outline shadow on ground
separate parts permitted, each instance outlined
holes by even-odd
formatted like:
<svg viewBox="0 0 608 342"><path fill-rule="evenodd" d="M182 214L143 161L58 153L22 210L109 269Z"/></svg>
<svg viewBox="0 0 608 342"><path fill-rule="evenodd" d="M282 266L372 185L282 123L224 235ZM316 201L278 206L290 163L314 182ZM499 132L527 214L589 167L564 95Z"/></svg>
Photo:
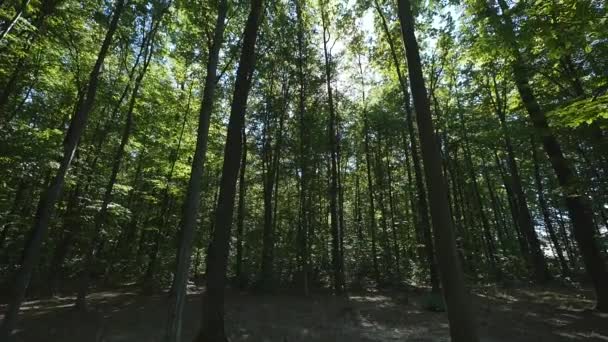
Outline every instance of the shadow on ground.
<svg viewBox="0 0 608 342"><path fill-rule="evenodd" d="M348 299L324 295L314 295L307 298L283 295L261 296L229 291L226 300L226 328L230 341L271 341L284 342L307 341L450 341L446 313L425 310L427 295L421 292L402 293L392 292L374 292L351 294ZM90 310L85 313L74 310L72 296L25 302L15 341L25 342L74 341L98 341L111 342L134 341L161 341L166 321L167 306L165 294L143 296L134 291L120 290L93 293L90 298ZM475 299L482 341L608 341L608 316L584 310L591 306L587 293L580 292L572 294L572 290L510 289L483 288L476 292ZM196 289L188 295L183 332L185 341L193 340L200 317L200 297Z"/></svg>

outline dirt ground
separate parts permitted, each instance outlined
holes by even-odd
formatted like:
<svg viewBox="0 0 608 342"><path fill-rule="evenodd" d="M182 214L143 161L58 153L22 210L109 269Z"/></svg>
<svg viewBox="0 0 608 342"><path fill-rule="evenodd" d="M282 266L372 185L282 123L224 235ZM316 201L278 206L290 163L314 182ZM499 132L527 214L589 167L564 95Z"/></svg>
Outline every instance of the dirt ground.
<svg viewBox="0 0 608 342"><path fill-rule="evenodd" d="M307 298L287 295L264 296L228 291L226 309L226 329L230 341L273 341L284 342L307 341L450 341L446 313L428 311L428 294L418 291L408 293L388 292L373 292L350 295L348 299L324 295L313 295ZM86 314L72 309L73 298L63 297L25 302L15 341L40 342L102 341L107 342L136 341L161 341L166 320L166 295L145 296L127 289L97 292L90 296L90 310ZM588 299L589 293L567 289L534 289L530 288L508 289L485 288L477 290L474 297L483 341L608 341L608 316L587 310L593 303ZM200 298L196 289L192 289L185 310L184 341L190 341L195 335L200 315Z"/></svg>

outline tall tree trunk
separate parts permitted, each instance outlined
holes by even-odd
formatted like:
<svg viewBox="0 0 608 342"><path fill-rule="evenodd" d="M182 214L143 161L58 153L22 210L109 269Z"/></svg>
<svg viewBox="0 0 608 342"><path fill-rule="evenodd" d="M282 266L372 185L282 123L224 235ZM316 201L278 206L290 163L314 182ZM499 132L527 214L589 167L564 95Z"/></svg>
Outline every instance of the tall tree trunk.
<svg viewBox="0 0 608 342"><path fill-rule="evenodd" d="M124 264L128 264L131 260L133 248L132 247L132 241L136 241L137 231L137 226L141 213L143 212L141 204L134 202L136 191L138 191L141 185L143 163L144 161L144 154L140 153L137 159L134 179L132 187L128 194L127 207L132 210L131 218L127 224L122 228L120 236L116 244L116 258L119 260L115 260L110 267L110 273L115 272L114 266L120 263L124 268Z"/></svg>
<svg viewBox="0 0 608 342"><path fill-rule="evenodd" d="M265 126L264 159L265 159L264 168L264 220L262 253L260 277L260 289L266 292L271 291L274 287L274 273L273 269L274 259L276 220L278 204L277 200L280 154L282 146L283 128L287 111L288 85L286 79L282 91L282 97L285 102L285 107L281 109L278 126L273 133L271 130L271 117L275 111L272 104L273 98L272 90L273 86L270 87L270 93L268 97L267 118ZM273 150L271 137L277 135L277 139Z"/></svg>
<svg viewBox="0 0 608 342"><path fill-rule="evenodd" d="M376 283L380 283L380 275L377 257L377 230L375 206L374 187L373 179L371 170L372 166L372 160L370 144L370 132L368 114L365 106L364 111L364 145L366 165L367 181L367 185L369 205L370 235L371 236L372 258L373 276ZM363 96L363 101L365 104L365 93Z"/></svg>
<svg viewBox="0 0 608 342"><path fill-rule="evenodd" d="M165 337L165 342L175 342L181 340L181 333L183 310L186 294L186 285L190 266L195 227L199 210L200 198L208 140L208 135L210 123L210 118L213 108L217 79L217 70L219 55L223 41L228 4L227 0L219 1L218 13L213 38L213 42L210 50L202 102L199 115L196 146L191 168L191 172L182 210L182 215L180 231L180 238L174 282L174 290L169 300L168 322ZM241 135L240 126L237 134ZM234 169L238 171L238 164Z"/></svg>
<svg viewBox="0 0 608 342"><path fill-rule="evenodd" d="M465 155L465 159L467 166L473 194L475 198L476 210L478 213L481 220L483 239L487 247L487 251L488 257L492 271L497 280L500 280L502 276L501 271L498 265L498 261L496 255L496 250L494 238L490 230L490 227L488 219L483 207L483 200L480 193L477 178L477 174L474 169L471 151L470 151L466 124L464 116L461 109L459 109L460 113L460 120L463 138L463 146Z"/></svg>
<svg viewBox="0 0 608 342"><path fill-rule="evenodd" d="M126 0L118 0L115 6L111 21L90 76L85 97L78 104L77 110L71 120L69 129L66 134L63 146L63 156L55 176L48 188L41 196L31 232L31 238L23 253L23 262L15 278L13 294L0 329L0 340L8 340L15 325L18 312L26 293L33 270L39 259L41 246L48 229L49 223L54 211L56 203L61 194L65 178L73 158L95 100L101 68L109 50L113 36L118 26L119 19L124 9Z"/></svg>
<svg viewBox="0 0 608 342"><path fill-rule="evenodd" d="M239 177L239 200L237 210L236 246L235 276L238 288L244 288L246 284L246 277L243 271L243 255L244 223L246 212L245 202L247 186L245 175L247 163L247 144L245 128L243 125L242 134L242 153Z"/></svg>
<svg viewBox="0 0 608 342"><path fill-rule="evenodd" d="M523 187L521 178L517 164L509 130L506 121L505 112L507 104L506 98L502 97L498 89L495 75L493 75L493 86L495 97L492 101L493 103L495 112L499 119L505 147L507 154L507 164L510 175L509 180L512 185L514 205L517 219L518 225L526 240L528 248L525 250L528 266L531 270L535 280L540 283L544 283L550 280L551 276L548 270L544 254L541 248L540 241L536 232ZM491 99L491 92L489 90Z"/></svg>
<svg viewBox="0 0 608 342"><path fill-rule="evenodd" d="M48 274L47 278L48 282L48 295L53 296L57 289L58 281L61 275L61 269L70 247L74 240L77 226L81 222L75 222L76 207L79 201L81 184L79 182L71 193L68 198L66 211L63 218L63 226L59 241L53 252L49 266Z"/></svg>
<svg viewBox="0 0 608 342"><path fill-rule="evenodd" d="M387 184L389 201L389 205L391 225L391 229L393 241L393 247L394 251L393 253L395 260L396 276L397 276L396 280L400 281L401 274L400 263L400 250L399 243L400 239L397 230L397 224L395 218L395 206L393 192L393 187L392 166L391 168L389 145L386 141L385 146L386 162Z"/></svg>
<svg viewBox="0 0 608 342"><path fill-rule="evenodd" d="M300 190L299 199L300 203L299 214L299 221L297 235L297 248L298 266L300 270L301 286L302 293L306 296L309 292L309 278L310 274L309 263L309 254L308 233L310 222L310 214L311 210L308 199L308 191L310 187L309 180L309 156L310 136L307 130L307 125L306 104L307 94L305 70L306 58L304 31L304 23L301 0L295 0L296 13L297 19L297 33L298 55L297 69L299 88L298 98L299 142L299 154Z"/></svg>
<svg viewBox="0 0 608 342"><path fill-rule="evenodd" d="M170 193L170 189L176 164L179 158L187 121L190 114L190 109L192 90L192 86L190 86L187 99L181 127L176 148L171 151L169 156L170 164L170 168L165 179L165 185L162 191L161 198L161 207L159 211L159 217L160 227L167 227L169 224L169 220L173 202ZM153 282L153 277L157 268L158 260L158 255L161 246L162 240L168 238L171 234L171 230L166 229L164 232L160 229L154 231L154 241L153 246L150 250L149 255L149 262L143 278L142 283L144 290L149 288L149 284ZM171 297L175 289L175 285L174 278L169 291ZM182 83L182 91L185 90ZM177 257L176 259L174 267L177 263Z"/></svg>
<svg viewBox="0 0 608 342"><path fill-rule="evenodd" d="M564 277L570 276L570 271L564 256L563 251L556 234L550 215L549 208L544 195L545 190L543 185L538 157L536 149L536 142L533 136L531 142L532 153L534 165L534 174L536 186L537 187L538 199L546 229L549 234L550 239L553 244L555 252L557 255L561 271Z"/></svg>
<svg viewBox="0 0 608 342"><path fill-rule="evenodd" d="M218 203L215 215L215 228L212 236L207 259L207 285L203 295L201 329L196 339L197 342L210 341L218 342L227 341L224 329L224 288L226 280L226 271L237 180L242 150L242 137L241 133L244 122L248 97L254 69L255 47L259 25L263 15L263 0L251 0L251 9L245 26L243 44L235 84L227 134Z"/></svg>
<svg viewBox="0 0 608 342"><path fill-rule="evenodd" d="M573 244L570 238L563 219L563 213L561 208L557 207L557 212L555 216L557 220L561 237L565 247L569 262L571 268L576 269L577 267L577 259L574 250Z"/></svg>
<svg viewBox="0 0 608 342"><path fill-rule="evenodd" d="M113 188L117 180L125 150L133 130L134 114L134 110L140 87L147 70L152 57L153 43L153 37L157 29L160 22L160 17L158 22L154 25L146 38L148 44L143 46L147 50L144 54L144 63L142 69L135 81L126 115L124 128L120 143L115 153L113 160L111 174L105 189L102 201L101 207L95 219L91 242L84 258L76 301L76 307L86 310L86 300L91 274L95 265L97 257L96 252L101 242L100 232L107 219L108 207L111 202Z"/></svg>
<svg viewBox="0 0 608 342"><path fill-rule="evenodd" d="M508 6L504 0L497 0L503 12L502 18L505 26L503 31L507 36L507 40L510 44L509 48L514 58L512 66L515 82L522 101L529 115L536 132L541 138L545 150L558 179L559 184L566 197L566 202L573 225L574 236L581 252L586 270L593 282L597 298L596 309L603 312L608 312L608 272L605 260L600 251L595 237L593 212L589 203L584 197L584 193L580 188L577 176L563 153L560 145L550 129L545 114L541 108L531 88L527 66L518 46L512 20L505 12L508 12ZM490 10L491 16L499 17L495 10Z"/></svg>
<svg viewBox="0 0 608 342"><path fill-rule="evenodd" d="M378 203L381 215L382 239L382 248L384 275L389 279L393 276L392 271L393 273L392 267L394 266L392 253L389 241L388 224L388 219L387 221L388 214L386 209L384 192L386 187L384 183L385 179L382 160L382 153L381 149L382 143L382 137L380 133L378 133L378 142L377 146L378 150L375 154L376 159L375 164L375 175L377 180L376 184L378 188Z"/></svg>
<svg viewBox="0 0 608 342"><path fill-rule="evenodd" d="M495 189L487 167L484 164L482 167L482 172L485 183L489 193L492 209L495 225L497 229L499 243L503 250L507 250L506 245L507 238L506 237L506 225L502 207L501 207L497 197Z"/></svg>
<svg viewBox="0 0 608 342"><path fill-rule="evenodd" d="M426 90L417 40L415 35L414 18L409 0L399 0L398 5L399 16L409 69L410 84L417 116L427 185L429 192L431 214L433 222L435 242L443 293L447 308L452 340L456 342L471 342L479 340L471 302L466 288L463 274L456 250L456 245L447 197L447 188L443 174L441 157L434 131L429 101Z"/></svg>
<svg viewBox="0 0 608 342"><path fill-rule="evenodd" d="M329 135L330 155L330 182L329 186L330 208L331 246L333 287L336 294L340 294L344 292L344 274L343 274L340 245L341 237L341 228L339 218L338 198L339 194L338 177L338 148L337 125L337 116L333 97L331 65L331 58L328 46L329 40L329 21L325 8L326 2L322 0L321 9L323 37L323 45L325 65L325 78L328 95L329 117L329 127L328 131Z"/></svg>
<svg viewBox="0 0 608 342"><path fill-rule="evenodd" d="M377 0L374 0L375 7L380 17L383 29L390 48L391 55L399 79L400 87L404 97L404 105L406 116L406 122L411 149L411 153L414 170L414 177L417 195L417 216L418 220L416 223L422 235L431 284L433 292L439 292L439 280L437 274L431 227L431 220L429 215L426 190L424 186L422 165L420 160L412 110L410 104L410 96L407 85L407 81L401 71L400 64L389 28L381 8Z"/></svg>

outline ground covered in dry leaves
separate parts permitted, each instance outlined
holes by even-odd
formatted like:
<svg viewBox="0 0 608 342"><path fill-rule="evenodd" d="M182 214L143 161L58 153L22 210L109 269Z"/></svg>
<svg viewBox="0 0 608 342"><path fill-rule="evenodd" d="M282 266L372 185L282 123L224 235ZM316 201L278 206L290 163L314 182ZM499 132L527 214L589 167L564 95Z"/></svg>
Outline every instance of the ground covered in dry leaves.
<svg viewBox="0 0 608 342"><path fill-rule="evenodd" d="M393 291L350 294L348 298L339 298L328 295L312 295L307 298L288 295L264 296L228 291L226 309L226 330L231 342L242 341L273 341L284 342L307 341L450 341L446 313L429 310L433 303L428 294L422 291L399 292ZM16 337L17 341L38 342L63 341L103 341L108 342L131 341L161 341L166 320L166 295L143 296L133 289L127 289L97 292L90 296L90 309L86 314L73 309L73 298L65 297L25 302ZM588 310L591 306L590 293L568 289L542 289L534 288L500 289L492 287L476 289L474 297L483 341L608 341L608 316ZM193 288L185 308L184 341L190 341L195 335L200 315L200 296Z"/></svg>

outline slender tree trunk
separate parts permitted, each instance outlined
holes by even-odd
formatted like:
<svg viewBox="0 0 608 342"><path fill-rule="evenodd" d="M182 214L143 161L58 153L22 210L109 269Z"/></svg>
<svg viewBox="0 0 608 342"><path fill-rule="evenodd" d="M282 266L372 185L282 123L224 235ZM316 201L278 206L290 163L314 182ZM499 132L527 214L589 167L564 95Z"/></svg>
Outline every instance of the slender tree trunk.
<svg viewBox="0 0 608 342"><path fill-rule="evenodd" d="M557 209L556 218L559 226L560 234L564 243L568 257L569 262L571 268L576 269L577 267L577 259L574 250L573 244L570 238L563 219L563 212L558 206Z"/></svg>
<svg viewBox="0 0 608 342"><path fill-rule="evenodd" d="M433 292L439 292L439 280L437 275L431 227L431 221L429 215L426 190L424 186L423 176L423 172L418 150L418 146L414 124L414 120L410 104L410 95L407 86L407 82L400 69L400 62L397 55L393 40L384 15L377 1L378 0L374 0L375 7L380 17L385 35L390 48L391 54L399 80L400 85L404 98L404 104L406 116L406 122L411 148L411 153L414 170L414 177L417 193L417 212L418 222L416 222L422 235L431 284Z"/></svg>
<svg viewBox="0 0 608 342"><path fill-rule="evenodd" d="M296 14L297 18L298 70L299 93L298 93L299 145L299 150L300 192L299 196L300 206L300 216L297 234L297 244L298 266L300 269L302 292L306 297L309 292L309 278L310 274L309 263L309 253L308 234L310 219L310 208L308 199L309 181L309 151L310 139L306 124L307 120L306 107L307 92L305 70L306 57L304 31L304 24L301 0L295 0Z"/></svg>
<svg viewBox="0 0 608 342"><path fill-rule="evenodd" d="M247 163L247 144L245 128L243 125L242 134L242 153L239 177L239 199L237 211L236 248L235 275L237 284L240 288L244 288L246 284L246 277L243 271L243 252L244 228L244 223L246 212L245 202L247 186L245 175Z"/></svg>
<svg viewBox="0 0 608 342"><path fill-rule="evenodd" d="M518 225L524 236L527 242L528 247L526 256L529 268L531 269L535 280L540 283L544 283L550 280L551 276L548 270L544 254L542 251L540 242L534 226L519 172L509 131L507 126L505 114L506 99L501 97L499 93L495 77L493 76L495 95L494 105L496 114L499 119L504 141L505 148L507 153L507 163L510 174L509 180L513 190L513 199Z"/></svg>
<svg viewBox="0 0 608 342"><path fill-rule="evenodd" d="M373 277L377 284L380 282L380 275L377 257L377 229L375 208L374 187L373 179L371 170L372 159L370 147L370 131L367 110L364 108L364 144L366 164L367 182L369 205L370 234L371 238L372 256Z"/></svg>
<svg viewBox="0 0 608 342"><path fill-rule="evenodd" d="M86 310L86 300L91 274L95 265L97 258L96 252L101 242L100 232L107 219L108 207L111 202L113 188L116 182L124 154L125 149L133 130L134 110L140 87L152 57L153 41L153 37L161 18L154 27L147 38L147 46L143 47L148 50L144 54L144 63L140 73L135 81L128 108L126 115L126 119L124 128L120 143L115 153L113 160L111 174L104 192L101 207L95 219L92 240L84 258L82 271L76 301L76 307Z"/></svg>
<svg viewBox="0 0 608 342"><path fill-rule="evenodd" d="M166 176L165 183L161 197L162 198L159 218L160 226L164 227L168 226L172 207L172 197L170 194L170 189L176 164L179 158L187 121L190 114L190 108L192 91L192 87L190 86L186 103L186 107L184 114L176 148L170 152L169 158L170 162L170 169ZM153 277L157 267L159 249L163 239L169 238L172 232L168 229L163 232L159 229L154 232L154 245L149 254L149 261L148 266L143 278L142 284L146 290L149 283L153 282ZM175 279L174 277L169 292L170 297L174 294L175 288ZM176 257L174 268L177 264L177 259ZM182 83L182 91L185 90Z"/></svg>
<svg viewBox="0 0 608 342"><path fill-rule="evenodd" d="M482 169L483 177L485 181L489 194L493 212L494 220L497 230L499 243L503 250L503 251L507 249L506 244L507 239L505 235L506 225L502 209L500 205L487 167L483 164Z"/></svg>
<svg viewBox="0 0 608 342"><path fill-rule="evenodd" d="M123 267L131 261L133 248L132 250L131 242L136 240L137 234L137 226L141 212L143 211L138 203L134 203L135 194L141 185L142 171L144 158L143 157L143 153L140 153L137 159L134 179L132 187L128 195L127 206L132 211L131 218L127 224L121 231L121 235L116 245L116 255L118 260L115 260L110 267L110 273L115 272L114 266L120 263Z"/></svg>
<svg viewBox="0 0 608 342"><path fill-rule="evenodd" d="M536 147L536 141L532 135L531 141L532 153L534 164L534 174L536 186L537 187L538 199L546 229L549 234L550 239L553 244L555 252L558 258L560 268L564 277L569 276L570 272L568 265L564 256L562 248L558 240L550 215L549 208L544 195L544 188L540 171L540 167Z"/></svg>
<svg viewBox="0 0 608 342"><path fill-rule="evenodd" d="M23 0L20 7L16 10L15 14L11 19L9 23L5 29L1 32L0 33L0 43L5 38L15 25L17 22L26 11L29 4L31 0Z"/></svg>
<svg viewBox="0 0 608 342"><path fill-rule="evenodd" d="M229 248L231 228L239 166L242 150L241 132L244 122L248 96L251 85L255 56L255 46L259 25L263 15L263 0L251 0L251 8L244 31L243 45L236 78L226 141L218 202L215 214L215 228L209 247L209 251L207 259L207 283L202 302L203 307L201 329L195 341L202 342L207 341L220 342L227 341L224 330L224 289L226 278L226 271Z"/></svg>
<svg viewBox="0 0 608 342"><path fill-rule="evenodd" d="M400 239L397 230L397 226L395 218L395 206L393 194L393 184L392 171L390 159L390 154L388 142L385 144L386 162L387 184L389 201L389 205L391 225L391 229L393 241L393 247L394 251L393 253L395 260L395 267L396 271L397 281L400 281L401 274L400 263L400 252L399 243Z"/></svg>
<svg viewBox="0 0 608 342"><path fill-rule="evenodd" d="M278 203L277 201L280 153L282 145L283 130L285 118L288 109L286 104L280 114L278 128L276 131L271 133L271 117L267 118L265 129L264 157L265 161L264 186L264 222L260 282L260 289L266 292L271 291L274 287L274 270L273 272L276 225ZM268 116L272 116L274 111L272 88L272 84L268 100ZM287 89L288 85L284 82L283 87L284 93L282 97L287 104L288 91ZM271 136L278 136L273 150L271 144Z"/></svg>
<svg viewBox="0 0 608 342"><path fill-rule="evenodd" d="M429 100L426 91L418 45L415 34L414 19L409 0L399 0L398 5L399 16L407 57L411 89L417 116L427 184L429 190L430 206L435 235L435 242L443 293L447 308L452 340L456 342L471 342L479 340L471 302L465 284L463 273L457 256L455 238L446 195L447 189L441 166L441 157L434 132Z"/></svg>
<svg viewBox="0 0 608 342"><path fill-rule="evenodd" d="M76 232L75 228L79 222L75 222L76 207L78 204L80 195L80 184L77 184L75 188L69 196L66 211L64 215L61 235L58 243L53 252L49 266L47 280L48 278L48 294L51 296L55 295L57 289L58 281L61 275L61 269L70 247L74 240Z"/></svg>
<svg viewBox="0 0 608 342"><path fill-rule="evenodd" d="M202 102L199 115L196 146L191 168L191 172L182 211L182 217L180 226L180 238L174 282L175 288L169 300L168 322L164 340L168 342L175 342L181 339L182 320L186 294L186 285L190 266L195 227L199 210L200 198L208 140L208 135L210 123L210 118L213 108L216 85L217 70L219 55L223 40L228 4L227 0L219 1L218 13L213 38L213 42L210 50ZM234 167L238 173L238 165ZM237 134L241 135L240 128Z"/></svg>
<svg viewBox="0 0 608 342"><path fill-rule="evenodd" d="M393 258L389 240L387 213L385 202L384 192L386 187L384 183L385 179L382 160L381 144L382 140L380 133L378 133L378 142L377 146L378 150L375 154L376 159L375 164L375 175L377 180L376 184L378 188L378 204L380 209L381 219L380 219L382 230L382 249L384 274L389 280L392 276Z"/></svg>
<svg viewBox="0 0 608 342"><path fill-rule="evenodd" d="M329 40L329 31L327 14L325 10L326 3L322 1L321 8L323 36L323 42L325 65L325 76L328 95L329 116L329 134L330 156L330 182L329 186L330 208L330 222L332 241L331 240L332 249L331 253L332 257L333 283L334 290L336 294L340 294L344 292L344 276L342 268L340 245L342 228L339 221L339 207L338 198L339 194L338 177L338 148L337 125L337 116L333 96L331 66L331 58L328 46Z"/></svg>
<svg viewBox="0 0 608 342"><path fill-rule="evenodd" d="M85 128L88 116L92 109L96 96L100 71L108 52L121 15L127 0L118 0L115 6L111 21L90 76L85 98L78 105L78 109L72 119L64 140L62 160L54 178L48 188L41 196L33 226L30 233L31 239L24 252L23 262L15 278L13 294L0 329L0 340L8 340L15 325L19 309L26 293L33 270L39 259L41 246L47 232L50 220L55 209L55 205L61 194L66 174L73 159L80 138Z"/></svg>
<svg viewBox="0 0 608 342"><path fill-rule="evenodd" d="M475 206L481 220L483 236L482 240L486 243L488 257L492 271L496 279L499 280L502 278L502 274L498 264L498 260L496 256L496 249L493 235L490 230L489 221L483 207L483 200L480 193L477 178L477 174L474 168L471 151L469 145L469 141L464 113L460 107L460 103L456 94L457 110L459 111L459 115L464 153L465 161L471 182L471 189L475 199Z"/></svg>
<svg viewBox="0 0 608 342"><path fill-rule="evenodd" d="M495 150L495 162L498 169L501 175L503 182L504 187L507 194L507 198L511 215L513 227L517 238L520 249L521 254L526 258L527 265L529 265L527 256L529 255L529 250L528 244L521 232L520 226L518 220L518 214L516 204L515 196L514 196L511 183L506 175L503 165Z"/></svg>

